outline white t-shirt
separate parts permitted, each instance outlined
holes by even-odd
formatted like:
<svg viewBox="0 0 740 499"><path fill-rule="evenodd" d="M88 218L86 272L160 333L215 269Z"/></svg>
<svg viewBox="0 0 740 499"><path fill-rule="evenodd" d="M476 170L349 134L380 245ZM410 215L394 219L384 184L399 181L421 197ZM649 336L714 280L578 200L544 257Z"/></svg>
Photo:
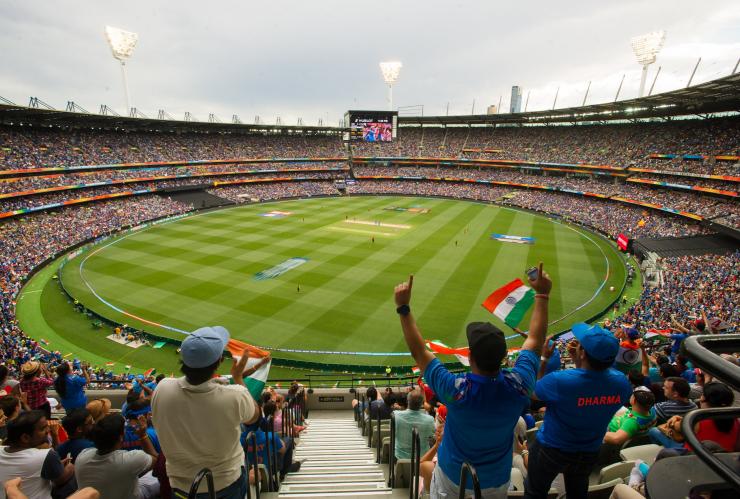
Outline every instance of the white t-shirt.
<svg viewBox="0 0 740 499"><path fill-rule="evenodd" d="M103 455L99 454L96 448L89 448L82 451L78 456L75 462L75 475L77 480L78 488L93 487L99 492L101 498L122 499L129 499L135 497L136 493L139 475L149 470L152 466L152 457L145 452L140 450L125 451L117 450Z"/></svg>
<svg viewBox="0 0 740 499"><path fill-rule="evenodd" d="M195 475L205 466L212 470L216 491L227 487L239 478L244 461L244 453L240 443L241 423L252 420L258 409L256 404L246 388L240 385L222 385L212 380L199 385L191 385L183 377L163 379L158 385L152 399L152 418L166 461L167 472L172 487L188 492ZM206 492L204 481L200 492Z"/></svg>
<svg viewBox="0 0 740 499"><path fill-rule="evenodd" d="M0 485L9 479L18 477L22 478L20 490L31 499L51 499L52 484L50 480L41 477L42 469L51 449L41 449L31 448L11 453L6 451L6 447L0 447ZM0 486L0 499L6 499L4 486Z"/></svg>

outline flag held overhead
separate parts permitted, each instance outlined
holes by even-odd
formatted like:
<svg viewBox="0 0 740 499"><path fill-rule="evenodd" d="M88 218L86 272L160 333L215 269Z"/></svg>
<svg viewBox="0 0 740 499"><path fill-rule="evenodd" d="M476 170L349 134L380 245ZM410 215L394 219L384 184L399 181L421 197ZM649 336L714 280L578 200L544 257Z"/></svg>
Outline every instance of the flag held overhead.
<svg viewBox="0 0 740 499"><path fill-rule="evenodd" d="M526 285L518 278L498 289L486 298L482 305L487 310L513 328L518 326L525 314L534 303L535 291Z"/></svg>

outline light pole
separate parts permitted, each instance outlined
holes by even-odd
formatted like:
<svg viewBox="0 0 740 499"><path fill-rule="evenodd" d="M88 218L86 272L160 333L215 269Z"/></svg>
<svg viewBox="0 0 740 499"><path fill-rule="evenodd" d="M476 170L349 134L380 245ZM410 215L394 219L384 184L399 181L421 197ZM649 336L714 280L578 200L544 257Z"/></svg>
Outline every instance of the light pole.
<svg viewBox="0 0 740 499"><path fill-rule="evenodd" d="M113 57L120 61L124 88L126 111L127 115L130 110L129 94L126 71L126 62L131 56L138 40L138 34L109 26L105 26L105 35L111 49Z"/></svg>
<svg viewBox="0 0 740 499"><path fill-rule="evenodd" d="M402 67L402 63L398 61L389 61L379 63L383 78L388 87L388 102L389 110L393 111L393 99L392 90L393 84L397 81Z"/></svg>
<svg viewBox="0 0 740 499"><path fill-rule="evenodd" d="M641 80L639 90L639 97L644 96L645 85L647 76L648 66L655 62L657 54L663 46L665 40L666 32L661 30L634 37L631 40L631 45L638 62L642 67Z"/></svg>

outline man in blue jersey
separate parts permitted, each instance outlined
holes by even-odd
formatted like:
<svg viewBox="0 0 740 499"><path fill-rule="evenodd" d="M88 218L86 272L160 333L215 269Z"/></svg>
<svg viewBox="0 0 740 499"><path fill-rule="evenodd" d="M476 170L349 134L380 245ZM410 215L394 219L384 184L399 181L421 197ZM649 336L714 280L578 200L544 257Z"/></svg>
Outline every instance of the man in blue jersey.
<svg viewBox="0 0 740 499"><path fill-rule="evenodd" d="M513 430L524 408L529 406L529 395L534 386L547 327L548 299L552 283L540 264L536 279L528 282L536 292L534 309L530 321L529 334L513 369L502 369L501 364L507 353L506 341L502 332L490 323L474 322L467 325L467 333L471 373L453 374L429 351L410 311L409 306L413 277L395 288L395 300L406 343L426 382L448 410L444 435L438 450L438 465L433 472L430 494L432 499L458 496L461 463L468 462L476 468L484 498L505 498L507 494L513 453ZM470 479L464 488L473 489Z"/></svg>
<svg viewBox="0 0 740 499"><path fill-rule="evenodd" d="M553 480L560 473L564 473L566 493L569 499L583 498L587 496L589 475L596 461L608 425L615 412L630 400L632 388L626 376L611 367L619 351L619 341L608 331L598 326L579 323L571 327L575 338L569 345L569 351L576 365L575 369L559 371L546 375L537 382L534 393L537 399L545 402L547 408L544 421L530 450L525 493L526 498L545 498Z"/></svg>

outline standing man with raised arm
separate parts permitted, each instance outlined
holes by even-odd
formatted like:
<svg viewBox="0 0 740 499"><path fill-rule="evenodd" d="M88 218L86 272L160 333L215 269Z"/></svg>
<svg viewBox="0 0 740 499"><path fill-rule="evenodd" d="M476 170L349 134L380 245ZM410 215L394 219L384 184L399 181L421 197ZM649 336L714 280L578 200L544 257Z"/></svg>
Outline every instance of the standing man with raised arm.
<svg viewBox="0 0 740 499"><path fill-rule="evenodd" d="M608 331L597 325L590 326L584 323L578 323L571 326L574 338L567 347L577 368L557 371L544 376L537 382L533 397L544 402L547 408L543 424L538 431L529 453L528 473L525 485L525 498L546 498L553 480L559 473L563 473L566 492L569 499L585 499L588 494L589 476L598 456L607 427L614 413L631 399L632 387L627 377L611 367L619 351L619 341ZM550 351L544 350L543 363L547 362Z"/></svg>
<svg viewBox="0 0 740 499"><path fill-rule="evenodd" d="M416 363L422 371L424 379L448 410L444 435L438 453L438 465L434 470L430 492L432 499L457 496L462 462L468 462L476 468L484 498L506 498L512 463L513 429L524 408L529 405L529 394L534 388L539 360L547 328L548 300L552 284L540 262L537 279L528 281L536 292L534 309L531 317L529 334L513 369L502 369L501 364L507 353L506 340L501 330L489 323L474 322L467 325L467 333L471 373L453 375L427 348L410 309L410 304L413 276L395 288L395 300L405 340ZM472 489L472 481L468 481L465 488Z"/></svg>

